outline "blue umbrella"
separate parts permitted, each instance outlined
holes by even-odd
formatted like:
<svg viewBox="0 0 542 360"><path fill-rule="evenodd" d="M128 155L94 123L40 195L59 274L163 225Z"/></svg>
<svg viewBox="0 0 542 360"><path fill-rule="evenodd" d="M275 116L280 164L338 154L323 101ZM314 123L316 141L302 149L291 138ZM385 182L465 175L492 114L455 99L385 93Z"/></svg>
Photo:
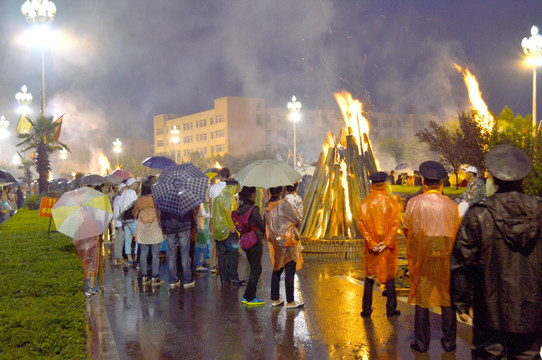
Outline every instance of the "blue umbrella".
<svg viewBox="0 0 542 360"><path fill-rule="evenodd" d="M199 169L194 165L190 163L183 164L167 167L158 178L156 182L151 188L156 208L161 211L164 211L178 215L182 215L191 210L206 200L206 196L209 180L207 176Z"/></svg>
<svg viewBox="0 0 542 360"><path fill-rule="evenodd" d="M162 156L151 156L153 157L149 157L142 162L142 166L143 165L150 168L159 169L164 169L167 167L176 165L175 161L169 158Z"/></svg>

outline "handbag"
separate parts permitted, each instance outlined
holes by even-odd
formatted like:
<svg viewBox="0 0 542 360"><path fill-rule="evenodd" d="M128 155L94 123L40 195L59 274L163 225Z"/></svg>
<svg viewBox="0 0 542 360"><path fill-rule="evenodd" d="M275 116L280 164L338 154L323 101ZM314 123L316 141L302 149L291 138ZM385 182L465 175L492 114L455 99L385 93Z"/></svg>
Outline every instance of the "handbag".
<svg viewBox="0 0 542 360"><path fill-rule="evenodd" d="M254 230L249 231L249 232L241 234L240 241L239 243L242 249L246 251L256 245L258 241L257 236Z"/></svg>

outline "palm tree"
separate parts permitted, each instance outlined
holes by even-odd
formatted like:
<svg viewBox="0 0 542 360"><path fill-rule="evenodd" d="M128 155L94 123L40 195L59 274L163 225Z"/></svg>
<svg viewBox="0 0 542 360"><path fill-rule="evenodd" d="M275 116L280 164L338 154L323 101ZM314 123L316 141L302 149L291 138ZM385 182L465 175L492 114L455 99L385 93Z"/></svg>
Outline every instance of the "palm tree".
<svg viewBox="0 0 542 360"><path fill-rule="evenodd" d="M24 174L25 177L29 184L32 180L32 176L31 167L35 164L33 163L35 162L30 159L26 159L19 153L17 153L19 156L21 160L21 165L17 167L19 168L17 169L23 170Z"/></svg>
<svg viewBox="0 0 542 360"><path fill-rule="evenodd" d="M31 125L31 129L26 133L20 133L16 135L23 140L17 146L24 146L23 151L34 150L36 154L36 170L39 176L38 181L40 194L48 191L48 177L51 170L51 165L50 156L54 151L64 149L70 151L67 145L58 141L58 133L55 137L55 132L62 122L54 122L52 117L41 116L36 120L27 119Z"/></svg>

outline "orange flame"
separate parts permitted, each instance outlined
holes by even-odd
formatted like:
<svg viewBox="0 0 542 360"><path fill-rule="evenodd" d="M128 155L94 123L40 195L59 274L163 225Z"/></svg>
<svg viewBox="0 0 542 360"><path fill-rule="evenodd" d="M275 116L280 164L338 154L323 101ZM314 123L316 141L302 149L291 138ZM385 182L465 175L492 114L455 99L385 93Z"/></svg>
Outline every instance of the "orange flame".
<svg viewBox="0 0 542 360"><path fill-rule="evenodd" d="M326 157L329 150L329 148L333 148L335 146L334 142L333 135L332 133L327 133L325 142L324 143L322 147L324 158Z"/></svg>
<svg viewBox="0 0 542 360"><path fill-rule="evenodd" d="M345 206L347 219L349 223L352 221L352 214L350 204L349 190L347 178L348 174L347 164L343 158L340 162L341 173L340 174L340 181L341 181L344 192Z"/></svg>
<svg viewBox="0 0 542 360"><path fill-rule="evenodd" d="M219 169L222 169L222 167L218 161L215 162L215 167Z"/></svg>
<svg viewBox="0 0 542 360"><path fill-rule="evenodd" d="M476 112L475 117L476 122L480 125L483 133L489 133L493 130L494 118L490 113L486 104L482 98L482 95L479 89L479 85L477 81L475 76L470 72L468 68L464 69L457 64L454 63L453 65L457 71L463 75L464 81L468 91L470 101L472 106Z"/></svg>
<svg viewBox="0 0 542 360"><path fill-rule="evenodd" d="M109 173L111 169L111 166L109 161L106 156L102 153L100 153L98 158L98 162L100 166L100 175L105 175Z"/></svg>
<svg viewBox="0 0 542 360"><path fill-rule="evenodd" d="M368 150L368 144L365 144L362 140L362 134L365 133L369 136L369 123L366 118L362 115L363 105L359 100L353 98L350 92L343 90L342 91L334 94L336 100L339 106L346 124L348 128L352 130L352 134L358 144L358 147L360 154Z"/></svg>

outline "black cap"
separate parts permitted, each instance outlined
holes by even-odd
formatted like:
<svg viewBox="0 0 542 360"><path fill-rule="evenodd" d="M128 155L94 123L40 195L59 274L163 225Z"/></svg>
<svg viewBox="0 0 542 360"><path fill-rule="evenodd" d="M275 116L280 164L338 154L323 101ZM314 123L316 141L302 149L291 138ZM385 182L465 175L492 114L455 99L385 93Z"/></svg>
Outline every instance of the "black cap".
<svg viewBox="0 0 542 360"><path fill-rule="evenodd" d="M502 144L494 147L486 154L484 159L486 166L493 177L503 181L518 181L524 179L530 172L532 168L532 163L531 161L524 151L514 146L506 144Z"/></svg>
<svg viewBox="0 0 542 360"><path fill-rule="evenodd" d="M388 176L388 174L384 172L378 172L371 174L370 177L369 177L372 183L381 183L385 182Z"/></svg>
<svg viewBox="0 0 542 360"><path fill-rule="evenodd" d="M420 164L419 169L421 176L425 179L432 181L439 181L443 179L448 175L446 170L443 165L437 162L433 161L427 161Z"/></svg>

